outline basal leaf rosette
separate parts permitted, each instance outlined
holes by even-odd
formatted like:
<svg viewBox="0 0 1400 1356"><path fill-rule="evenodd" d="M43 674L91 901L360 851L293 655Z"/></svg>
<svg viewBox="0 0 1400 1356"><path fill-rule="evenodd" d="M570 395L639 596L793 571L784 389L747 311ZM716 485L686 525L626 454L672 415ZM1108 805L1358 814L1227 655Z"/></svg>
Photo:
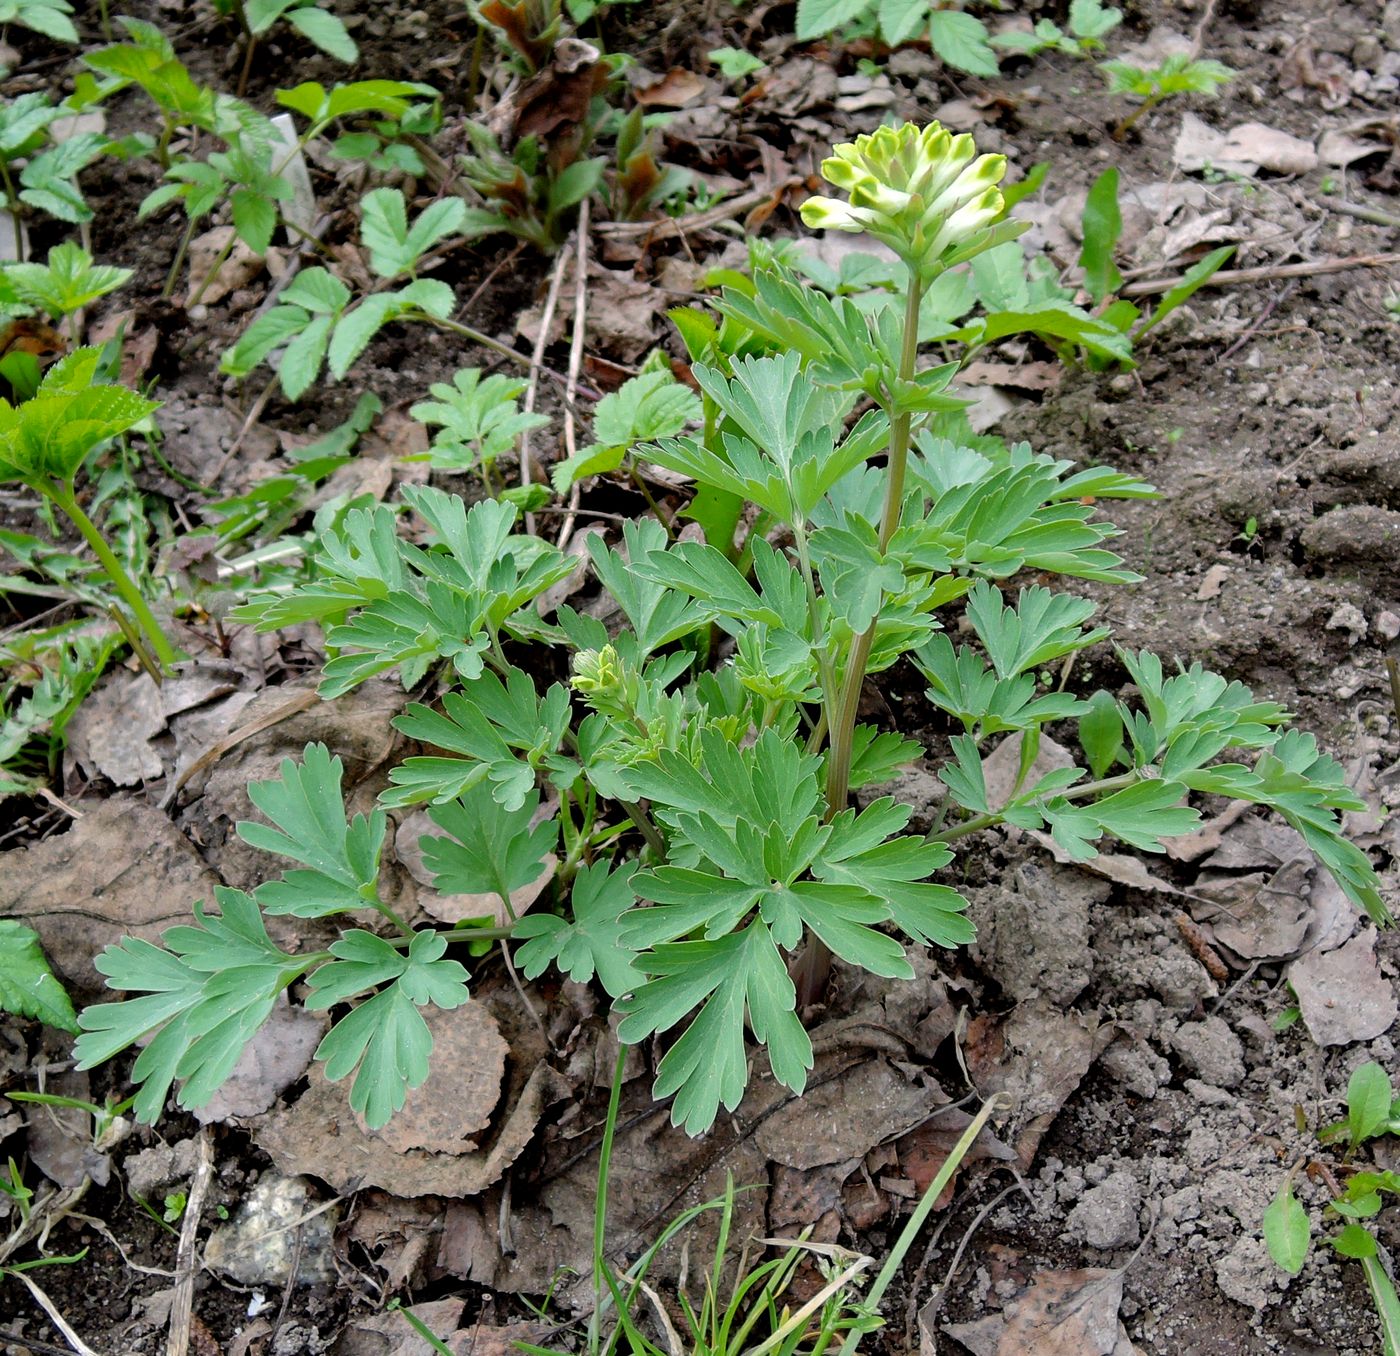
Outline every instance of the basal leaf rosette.
<svg viewBox="0 0 1400 1356"><path fill-rule="evenodd" d="M849 201L820 196L809 198L800 209L804 223L811 228L870 234L891 249L926 282L947 268L1022 232L1023 224L1000 220L1006 207L999 185L1007 167L1004 155L978 154L970 134L954 135L935 122L922 129L911 123L881 129L834 148L834 154L822 162L822 177L848 195Z"/></svg>

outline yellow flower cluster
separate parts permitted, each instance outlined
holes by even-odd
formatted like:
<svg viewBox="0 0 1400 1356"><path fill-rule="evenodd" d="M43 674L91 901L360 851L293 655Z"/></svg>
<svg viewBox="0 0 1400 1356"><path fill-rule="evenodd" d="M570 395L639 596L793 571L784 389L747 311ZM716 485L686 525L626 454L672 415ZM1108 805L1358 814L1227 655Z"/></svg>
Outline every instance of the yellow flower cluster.
<svg viewBox="0 0 1400 1356"><path fill-rule="evenodd" d="M812 228L866 233L890 246L905 262L925 275L936 272L946 259L1002 215L1005 206L998 185L1007 167L1004 155L978 154L970 134L953 135L936 122L922 129L911 123L881 129L837 147L821 168L824 179L849 195L849 202L827 197L810 197L800 209L804 223Z"/></svg>

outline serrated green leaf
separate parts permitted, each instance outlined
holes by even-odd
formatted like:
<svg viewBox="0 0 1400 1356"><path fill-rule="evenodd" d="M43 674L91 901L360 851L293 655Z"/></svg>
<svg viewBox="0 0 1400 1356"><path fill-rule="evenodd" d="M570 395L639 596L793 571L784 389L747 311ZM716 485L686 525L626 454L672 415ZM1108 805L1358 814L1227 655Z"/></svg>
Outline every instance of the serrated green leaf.
<svg viewBox="0 0 1400 1356"><path fill-rule="evenodd" d="M929 41L936 55L947 65L970 74L994 78L1000 72L996 56L990 44L986 27L977 17L958 10L932 10L929 14Z"/></svg>
<svg viewBox="0 0 1400 1356"><path fill-rule="evenodd" d="M54 1028L76 1034L79 1030L77 1018L68 995L51 971L41 948L37 933L13 919L0 919L0 1009L24 1017L34 1018Z"/></svg>
<svg viewBox="0 0 1400 1356"><path fill-rule="evenodd" d="M799 0L795 24L795 34L799 41L806 41L831 33L860 16L872 7L874 0Z"/></svg>
<svg viewBox="0 0 1400 1356"><path fill-rule="evenodd" d="M312 6L293 9L287 16L288 23L323 52L345 63L354 63L359 57L358 48L339 18L328 12Z"/></svg>

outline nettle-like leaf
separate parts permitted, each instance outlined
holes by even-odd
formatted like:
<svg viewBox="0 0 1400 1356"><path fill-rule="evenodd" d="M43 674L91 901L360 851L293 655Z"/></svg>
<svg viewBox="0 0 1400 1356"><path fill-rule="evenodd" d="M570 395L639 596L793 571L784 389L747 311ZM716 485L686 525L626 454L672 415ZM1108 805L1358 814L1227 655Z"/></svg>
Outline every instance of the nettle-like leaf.
<svg viewBox="0 0 1400 1356"><path fill-rule="evenodd" d="M563 494L585 477L617 470L635 445L678 435L688 424L701 419L701 402L689 388L674 379L669 370L646 371L626 381L618 390L603 397L594 410L593 442L556 465L551 475L556 492Z"/></svg>
<svg viewBox="0 0 1400 1356"><path fill-rule="evenodd" d="M155 1032L136 1060L131 1079L141 1085L133 1107L139 1120L149 1124L158 1120L173 1082L181 1081L178 1104L187 1109L202 1106L228 1077L244 1048L270 1014L279 994L323 956L293 956L279 950L269 938L255 898L241 891L217 887L214 894L222 915L207 914L202 903L194 905L195 926L176 926L163 933L161 947L133 937L105 949L94 962L110 988L140 996L85 1008L78 1020L83 1032L74 1046L80 1069L92 1068Z"/></svg>
<svg viewBox="0 0 1400 1356"><path fill-rule="evenodd" d="M516 959L527 978L535 979L553 965L579 983L587 983L595 974L610 997L619 999L639 988L645 978L635 965L632 950L622 941L622 917L636 900L631 880L636 867L629 865L612 872L605 862L581 866L571 889L568 918L536 911L517 922L513 935L524 942L516 951Z"/></svg>
<svg viewBox="0 0 1400 1356"><path fill-rule="evenodd" d="M362 215L361 236L368 251L370 268L381 277L392 278L415 272L423 255L438 241L461 230L467 215L466 204L459 198L443 198L431 204L409 226L404 196L398 189L382 188L366 193L361 202Z"/></svg>
<svg viewBox="0 0 1400 1356"><path fill-rule="evenodd" d="M59 981L54 977L41 948L38 936L32 929L12 919L0 919L0 1010L41 1021L54 1028L76 1034L79 1029L71 1001Z"/></svg>
<svg viewBox="0 0 1400 1356"><path fill-rule="evenodd" d="M90 347L75 350L48 369L35 396L17 408L0 398L0 481L17 480L42 490L55 482L61 487L69 485L88 454L100 444L140 423L160 405L126 388L94 382L101 350Z"/></svg>
<svg viewBox="0 0 1400 1356"><path fill-rule="evenodd" d="M438 469L464 471L483 465L488 471L500 456L513 450L523 432L549 424L548 416L520 411L519 400L528 382L500 374L484 375L479 368L467 368L456 371L451 384L435 383L429 388L434 400L416 403L409 411L413 419L438 428L426 457Z"/></svg>
<svg viewBox="0 0 1400 1356"><path fill-rule="evenodd" d="M369 932L353 930L342 935L329 949L335 959L316 970L309 981L308 1009L326 1009L377 989L331 1028L319 1044L315 1058L324 1061L326 1077L334 1082L354 1073L349 1102L372 1130L382 1127L405 1103L407 1090L420 1086L427 1078L433 1038L419 1008L428 1004L450 1011L468 1001L467 972L459 962L445 958L446 939L431 930L414 931L405 950Z"/></svg>
<svg viewBox="0 0 1400 1356"><path fill-rule="evenodd" d="M74 43L79 42L79 35L70 17L74 7L66 0L0 0L0 24L13 23L59 41Z"/></svg>
<svg viewBox="0 0 1400 1356"><path fill-rule="evenodd" d="M237 825L239 836L253 847L302 863L306 869L289 871L278 881L264 883L253 892L267 913L311 917L377 906L380 856L386 827L384 810L346 820L342 791L343 763L321 743L307 744L300 765L289 758L281 762L279 779L249 784L248 797L273 825L244 820Z"/></svg>

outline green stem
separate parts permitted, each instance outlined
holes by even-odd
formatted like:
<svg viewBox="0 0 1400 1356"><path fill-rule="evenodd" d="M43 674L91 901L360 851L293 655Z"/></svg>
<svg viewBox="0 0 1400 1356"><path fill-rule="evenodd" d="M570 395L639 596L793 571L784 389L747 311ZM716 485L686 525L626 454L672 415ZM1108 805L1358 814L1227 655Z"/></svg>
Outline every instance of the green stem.
<svg viewBox="0 0 1400 1356"><path fill-rule="evenodd" d="M593 1253L594 1306L589 1321L587 1351L597 1351L599 1335L599 1326L604 1310L604 1290L607 1278L607 1265L605 1254L607 1199L609 1173L619 1109L621 1088L628 1046L619 1044L600 1154L594 1218Z"/></svg>
<svg viewBox="0 0 1400 1356"><path fill-rule="evenodd" d="M188 303L187 308L199 304L205 292L215 279L232 252L234 245L238 238L235 230L230 236L228 241L214 261L198 289Z"/></svg>
<svg viewBox="0 0 1400 1356"><path fill-rule="evenodd" d="M183 233L173 261L160 295L162 299L169 299L173 294L180 270L184 262L197 220L191 216Z"/></svg>
<svg viewBox="0 0 1400 1356"><path fill-rule="evenodd" d="M1134 785L1143 779L1138 770L1117 776L1085 784L1060 793L1061 798L1071 802L1080 801L1103 794L1110 794ZM966 821L951 828L929 835L932 840L947 843L1005 822L1002 812L992 812Z"/></svg>
<svg viewBox="0 0 1400 1356"><path fill-rule="evenodd" d="M1121 141L1132 127L1148 112L1159 104L1165 96L1158 94L1149 96L1114 128L1111 135L1115 141Z"/></svg>
<svg viewBox="0 0 1400 1356"><path fill-rule="evenodd" d="M631 819L634 826L659 859L665 861L667 854L666 843L642 806L637 803L619 800L618 803Z"/></svg>
<svg viewBox="0 0 1400 1356"><path fill-rule="evenodd" d="M0 157L0 177L3 181L6 195L6 209L12 220L15 237L15 260L23 261L25 257L22 221L19 209L19 200L9 170L9 166L6 160Z"/></svg>
<svg viewBox="0 0 1400 1356"><path fill-rule="evenodd" d="M68 517L92 549L111 582L142 628L162 669L169 670L177 661L177 655L146 601L118 559L108 546L99 531L78 503L70 487L52 482L45 487L50 498Z"/></svg>
<svg viewBox="0 0 1400 1356"><path fill-rule="evenodd" d="M819 752L826 730L831 728L837 696L836 678L820 617L820 609L814 573L811 562L805 525L795 525L793 529L795 546L805 587L812 630L812 643L817 656L823 695L822 717L808 744L808 752Z"/></svg>
<svg viewBox="0 0 1400 1356"><path fill-rule="evenodd" d="M878 623L878 616L855 641L848 660L835 718L830 722L830 750L827 769L828 819L846 807L852 754L852 737L863 682ZM883 555L898 526L902 507L913 414L897 406L892 414L885 499L879 538L879 550ZM925 285L917 267L911 265L898 377L901 388L914 378L917 355L920 305Z"/></svg>

